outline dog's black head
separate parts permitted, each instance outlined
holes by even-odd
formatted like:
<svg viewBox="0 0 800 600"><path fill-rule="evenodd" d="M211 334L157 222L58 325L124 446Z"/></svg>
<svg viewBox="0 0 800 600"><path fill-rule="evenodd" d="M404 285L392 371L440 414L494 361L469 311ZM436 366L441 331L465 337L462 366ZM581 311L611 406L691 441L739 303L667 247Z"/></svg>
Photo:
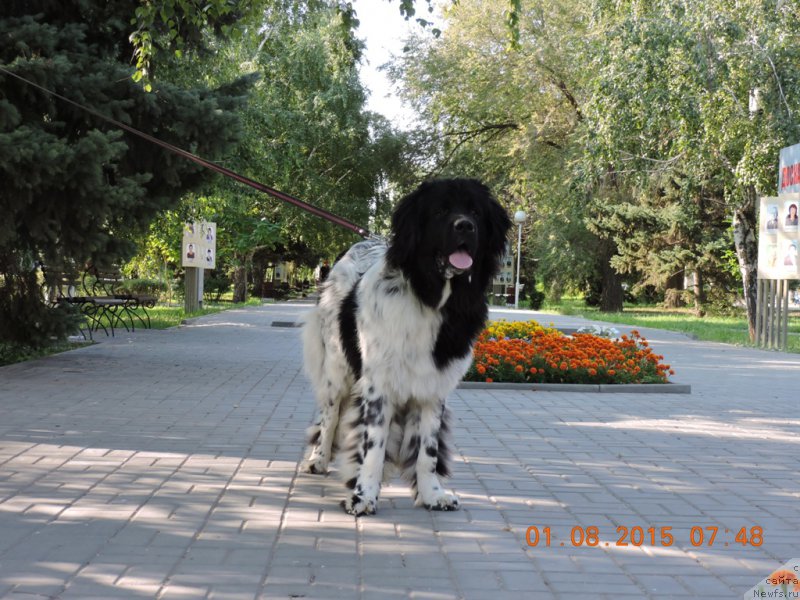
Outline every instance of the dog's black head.
<svg viewBox="0 0 800 600"><path fill-rule="evenodd" d="M511 224L507 213L494 198L486 186L474 179L442 179L424 183L399 203L392 217L392 237L387 256L389 263L401 269L411 281L420 297L429 304L435 304L446 279L465 280L482 294L497 271L505 246L507 232Z"/></svg>

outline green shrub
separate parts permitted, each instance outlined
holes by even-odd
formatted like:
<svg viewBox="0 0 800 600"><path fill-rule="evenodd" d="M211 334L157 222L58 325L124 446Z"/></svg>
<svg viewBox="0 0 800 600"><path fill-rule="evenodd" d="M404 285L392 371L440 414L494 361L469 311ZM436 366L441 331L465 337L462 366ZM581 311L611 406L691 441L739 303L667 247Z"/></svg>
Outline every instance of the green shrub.
<svg viewBox="0 0 800 600"><path fill-rule="evenodd" d="M125 280L121 281L121 288L133 295L145 295L149 296L160 297L167 292L168 287L166 282L153 279L138 278Z"/></svg>
<svg viewBox="0 0 800 600"><path fill-rule="evenodd" d="M229 291L231 287L232 281L229 277L223 274L216 275L213 275L205 279L203 286L204 294L206 301L219 302L221 298L221 296Z"/></svg>
<svg viewBox="0 0 800 600"><path fill-rule="evenodd" d="M78 332L82 316L74 305L60 305L54 308L48 305L44 300L42 288L34 271L26 272L19 272L0 275L0 341L14 347L39 349L49 345L55 340L65 340L68 335Z"/></svg>

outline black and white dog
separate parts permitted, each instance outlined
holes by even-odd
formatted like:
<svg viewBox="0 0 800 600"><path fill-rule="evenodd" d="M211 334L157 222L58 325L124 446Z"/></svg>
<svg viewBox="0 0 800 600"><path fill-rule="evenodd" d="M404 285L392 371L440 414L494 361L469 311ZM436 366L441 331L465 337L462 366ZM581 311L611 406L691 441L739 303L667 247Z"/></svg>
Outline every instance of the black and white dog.
<svg viewBox="0 0 800 600"><path fill-rule="evenodd" d="M302 468L309 473L326 473L334 448L342 449L339 466L350 492L342 504L346 512L356 515L375 514L381 483L395 464L410 483L416 504L435 510L457 510L459 505L458 497L444 489L438 476L449 476L449 456L447 447L448 417L445 401L470 365L472 345L488 317L485 294L503 255L511 220L484 184L470 178L429 181L401 200L392 217L392 234L389 244L375 241L358 242L334 265L324 285L319 302L306 321L303 338L305 366L318 398L319 420L310 430L310 450Z"/></svg>

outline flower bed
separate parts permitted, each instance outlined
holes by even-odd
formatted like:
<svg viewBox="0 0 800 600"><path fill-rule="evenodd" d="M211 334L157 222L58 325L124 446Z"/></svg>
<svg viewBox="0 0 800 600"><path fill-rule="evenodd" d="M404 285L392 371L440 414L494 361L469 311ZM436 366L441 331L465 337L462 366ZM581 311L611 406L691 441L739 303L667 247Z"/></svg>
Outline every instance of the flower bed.
<svg viewBox="0 0 800 600"><path fill-rule="evenodd" d="M577 333L568 337L552 327L544 327L534 321L522 322L493 321L480 335L474 347L474 360L464 379L465 381L527 383L574 383L599 384L668 383L668 375L674 374L669 365L662 363L663 357L654 353L645 339L635 330L617 340L586 333Z"/></svg>

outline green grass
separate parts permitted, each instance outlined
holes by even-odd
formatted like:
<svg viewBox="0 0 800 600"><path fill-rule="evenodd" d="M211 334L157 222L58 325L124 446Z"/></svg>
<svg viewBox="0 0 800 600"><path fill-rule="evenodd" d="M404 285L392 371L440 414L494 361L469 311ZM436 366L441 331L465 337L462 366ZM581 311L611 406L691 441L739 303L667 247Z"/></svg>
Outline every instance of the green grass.
<svg viewBox="0 0 800 600"><path fill-rule="evenodd" d="M150 316L151 328L161 330L166 329L180 325L184 319L218 313L227 308L231 308L236 305L213 305L205 306L199 311L187 314L182 306L166 306L158 305L153 308L147 310Z"/></svg>
<svg viewBox="0 0 800 600"><path fill-rule="evenodd" d="M257 298L251 298L243 304L223 303L204 303L204 307L199 311L187 314L182 306L172 306L158 305L153 308L148 310L150 317L152 329L165 329L180 325L184 319L197 317L220 312L224 310L245 306L257 306L261 305L261 300Z"/></svg>
<svg viewBox="0 0 800 600"><path fill-rule="evenodd" d="M684 333L701 340L727 343L745 346L754 346L750 342L746 318L743 311L731 316L721 316L709 315L699 318L689 309L667 309L657 306L626 305L622 313L603 313L595 308L585 306L581 298L564 298L560 304L547 304L542 307L542 311L582 317L593 320L639 327L649 327ZM790 313L789 322L789 352L800 353L800 313Z"/></svg>

